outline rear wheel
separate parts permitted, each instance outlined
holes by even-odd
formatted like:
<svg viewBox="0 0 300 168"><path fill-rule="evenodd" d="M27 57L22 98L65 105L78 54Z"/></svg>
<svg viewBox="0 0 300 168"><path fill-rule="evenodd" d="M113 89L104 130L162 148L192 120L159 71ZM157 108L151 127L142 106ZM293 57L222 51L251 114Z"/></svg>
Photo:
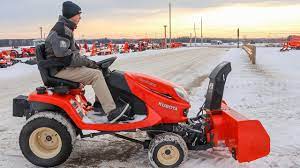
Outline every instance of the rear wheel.
<svg viewBox="0 0 300 168"><path fill-rule="evenodd" d="M48 167L52 167L61 164L67 160L72 151L74 142L76 138L76 133L74 128L70 122L62 116L62 115L50 112L41 112L32 116L27 122L21 131L19 139L19 144L22 152L25 157L33 164L39 166Z"/></svg>
<svg viewBox="0 0 300 168"><path fill-rule="evenodd" d="M163 134L156 135L154 139L150 142L149 148L148 155L150 162L153 167L171 168L179 166L181 163L185 161L188 151L187 145L186 144L182 137L176 134L172 133L161 133Z"/></svg>

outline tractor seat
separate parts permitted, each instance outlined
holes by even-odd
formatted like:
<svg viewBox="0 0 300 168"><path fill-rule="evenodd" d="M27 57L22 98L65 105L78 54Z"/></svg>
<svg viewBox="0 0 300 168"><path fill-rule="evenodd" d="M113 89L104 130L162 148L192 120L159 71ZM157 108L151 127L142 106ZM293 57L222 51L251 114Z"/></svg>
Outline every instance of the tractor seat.
<svg viewBox="0 0 300 168"><path fill-rule="evenodd" d="M70 89L76 89L80 87L80 83L74 82L67 80L55 77L50 75L49 70L50 67L48 66L46 56L45 48L45 44L41 44L36 46L36 55L38 64L38 68L41 75L42 80L44 84L47 88L51 88L51 89L54 93L65 94L69 93ZM61 67L63 65L57 65L57 67Z"/></svg>

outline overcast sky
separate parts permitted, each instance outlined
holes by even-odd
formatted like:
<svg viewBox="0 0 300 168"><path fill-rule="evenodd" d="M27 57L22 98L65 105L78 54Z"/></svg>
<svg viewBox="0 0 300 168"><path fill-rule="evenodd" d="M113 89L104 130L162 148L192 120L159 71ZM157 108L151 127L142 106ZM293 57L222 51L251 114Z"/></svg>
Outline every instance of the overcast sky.
<svg viewBox="0 0 300 168"><path fill-rule="evenodd" d="M195 21L198 33L201 15L203 17L205 32L205 36L217 36L232 37L237 27L241 27L245 34L250 37L255 36L272 36L275 34L278 36L284 36L289 33L300 33L300 0L196 0L172 0L173 12L173 22L174 36L188 36L193 30L193 25ZM100 38L107 37L111 38L130 37L141 37L145 36L152 37L161 37L163 24L168 24L168 4L169 0L78 0L74 1L81 7L83 12L82 21L74 34L79 38ZM46 34L55 23L61 11L62 4L62 0L0 0L0 22L0 38L35 38L39 37L39 27L43 27Z"/></svg>

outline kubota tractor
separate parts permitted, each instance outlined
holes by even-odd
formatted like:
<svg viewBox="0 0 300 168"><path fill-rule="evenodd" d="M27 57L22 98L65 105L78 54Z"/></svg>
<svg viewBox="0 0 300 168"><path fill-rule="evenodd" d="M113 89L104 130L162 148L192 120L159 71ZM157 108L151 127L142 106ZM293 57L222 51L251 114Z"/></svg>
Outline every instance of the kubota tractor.
<svg viewBox="0 0 300 168"><path fill-rule="evenodd" d="M229 107L222 98L227 76L231 70L231 64L227 62L220 63L211 73L205 102L195 117L189 119L188 115L190 106L188 95L183 88L173 83L152 76L136 73L109 69L110 65L115 61L116 57L112 57L102 61L98 62L99 69L101 69L114 99L119 105L127 105L123 112L131 120L114 122L109 122L106 117L97 115L84 95L84 90L78 83L61 79L50 75L43 45L37 47L37 53L38 65L44 85L38 88L27 96L17 96L13 102L13 116L20 117L26 116L27 121L21 131L19 141L21 151L27 160L36 165L46 167L52 167L64 163L71 153L78 135L82 138L92 137L108 134L130 141L141 144L148 150L148 155L151 165L155 167L177 167L187 158L189 150L205 150L223 144L229 148L233 158L240 162L249 162L268 155L270 151L270 138L260 121L249 119ZM138 130L144 131L150 136L143 140L134 139L120 134L120 132L134 132ZM94 130L94 133L85 133L84 130Z"/></svg>

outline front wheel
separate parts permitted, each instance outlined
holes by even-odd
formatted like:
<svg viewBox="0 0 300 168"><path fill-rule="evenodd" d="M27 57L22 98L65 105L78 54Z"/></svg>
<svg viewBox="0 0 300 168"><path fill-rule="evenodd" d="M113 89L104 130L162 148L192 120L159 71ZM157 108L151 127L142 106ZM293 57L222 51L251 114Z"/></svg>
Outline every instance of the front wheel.
<svg viewBox="0 0 300 168"><path fill-rule="evenodd" d="M22 129L20 135L19 140L19 144L22 152L28 161L35 165L45 167L51 167L59 165L65 162L71 154L76 137L75 129L69 121L65 119L62 115L50 112L41 112L34 115L30 118Z"/></svg>
<svg viewBox="0 0 300 168"><path fill-rule="evenodd" d="M163 134L156 135L151 141L149 147L148 155L151 165L156 168L158 167L163 168L170 168L177 167L183 162L184 162L187 156L188 150L186 143L181 136L178 135L173 133L161 133Z"/></svg>

